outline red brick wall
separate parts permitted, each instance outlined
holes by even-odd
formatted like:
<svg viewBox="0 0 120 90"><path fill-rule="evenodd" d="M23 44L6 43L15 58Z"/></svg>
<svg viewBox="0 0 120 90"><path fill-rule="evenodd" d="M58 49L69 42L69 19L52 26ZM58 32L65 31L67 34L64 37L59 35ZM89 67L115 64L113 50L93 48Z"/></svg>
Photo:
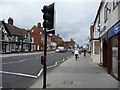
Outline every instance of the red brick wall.
<svg viewBox="0 0 120 90"><path fill-rule="evenodd" d="M33 36L34 40L34 45L37 47L33 49L36 50L41 50L41 40L40 29L37 28L39 27L34 26L33 27L29 32L32 38ZM36 48L39 46L39 49Z"/></svg>
<svg viewBox="0 0 120 90"><path fill-rule="evenodd" d="M62 45L64 45L64 41L62 40L63 39L55 35L52 35L52 38L57 42L57 46Z"/></svg>
<svg viewBox="0 0 120 90"><path fill-rule="evenodd" d="M94 37L94 28L93 24L90 28L90 39L93 39Z"/></svg>

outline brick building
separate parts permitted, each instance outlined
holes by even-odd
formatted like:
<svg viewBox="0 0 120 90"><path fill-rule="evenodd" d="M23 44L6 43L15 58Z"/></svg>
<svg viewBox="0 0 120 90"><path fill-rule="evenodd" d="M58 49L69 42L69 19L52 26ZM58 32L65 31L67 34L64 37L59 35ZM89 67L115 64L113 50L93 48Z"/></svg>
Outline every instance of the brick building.
<svg viewBox="0 0 120 90"><path fill-rule="evenodd" d="M59 38L59 34L57 35L53 34L52 37L55 41L57 44L57 46L64 46L64 42L60 36Z"/></svg>
<svg viewBox="0 0 120 90"><path fill-rule="evenodd" d="M29 30L30 36L31 36L33 41L34 41L34 51L39 51L44 49L43 45L44 47L44 35L42 35L43 31L43 28L41 27L41 23L38 23L37 27L36 25L33 26L31 30Z"/></svg>
<svg viewBox="0 0 120 90"><path fill-rule="evenodd" d="M64 42L66 50L67 49L74 49L75 45L75 43L73 39L69 40L71 41L66 41Z"/></svg>

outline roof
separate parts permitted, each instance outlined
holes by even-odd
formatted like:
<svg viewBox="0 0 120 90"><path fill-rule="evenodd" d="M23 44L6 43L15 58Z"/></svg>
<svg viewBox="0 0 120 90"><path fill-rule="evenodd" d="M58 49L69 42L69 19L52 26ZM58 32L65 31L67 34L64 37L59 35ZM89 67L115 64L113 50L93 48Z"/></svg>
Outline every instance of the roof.
<svg viewBox="0 0 120 90"><path fill-rule="evenodd" d="M66 41L63 43L70 43L70 41Z"/></svg>
<svg viewBox="0 0 120 90"><path fill-rule="evenodd" d="M12 35L14 35L24 37L27 32L27 30L19 28L13 25L8 24L6 23L7 28Z"/></svg>
<svg viewBox="0 0 120 90"><path fill-rule="evenodd" d="M101 0L97 13L95 17L94 24L94 26L99 15L101 8L104 3L103 0Z"/></svg>
<svg viewBox="0 0 120 90"><path fill-rule="evenodd" d="M2 24L7 32L10 37L11 35L11 34L6 25L4 21L0 21L0 24Z"/></svg>
<svg viewBox="0 0 120 90"><path fill-rule="evenodd" d="M55 41L56 40L51 37L51 41L54 42L55 42L58 43Z"/></svg>

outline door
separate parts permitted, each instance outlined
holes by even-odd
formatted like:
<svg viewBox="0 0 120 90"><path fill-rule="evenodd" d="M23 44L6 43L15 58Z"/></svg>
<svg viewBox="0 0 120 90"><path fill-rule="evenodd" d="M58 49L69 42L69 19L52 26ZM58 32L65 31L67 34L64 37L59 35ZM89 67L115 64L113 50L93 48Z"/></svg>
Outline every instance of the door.
<svg viewBox="0 0 120 90"><path fill-rule="evenodd" d="M103 43L103 67L107 67L108 65L108 45L106 41L106 39Z"/></svg>

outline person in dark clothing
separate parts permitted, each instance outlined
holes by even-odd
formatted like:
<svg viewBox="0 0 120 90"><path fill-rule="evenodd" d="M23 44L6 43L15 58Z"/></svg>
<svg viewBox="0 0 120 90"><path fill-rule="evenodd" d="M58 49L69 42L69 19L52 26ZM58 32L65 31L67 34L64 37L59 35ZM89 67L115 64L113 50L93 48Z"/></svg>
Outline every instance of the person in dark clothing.
<svg viewBox="0 0 120 90"><path fill-rule="evenodd" d="M87 50L85 48L84 50L84 58L86 55Z"/></svg>

